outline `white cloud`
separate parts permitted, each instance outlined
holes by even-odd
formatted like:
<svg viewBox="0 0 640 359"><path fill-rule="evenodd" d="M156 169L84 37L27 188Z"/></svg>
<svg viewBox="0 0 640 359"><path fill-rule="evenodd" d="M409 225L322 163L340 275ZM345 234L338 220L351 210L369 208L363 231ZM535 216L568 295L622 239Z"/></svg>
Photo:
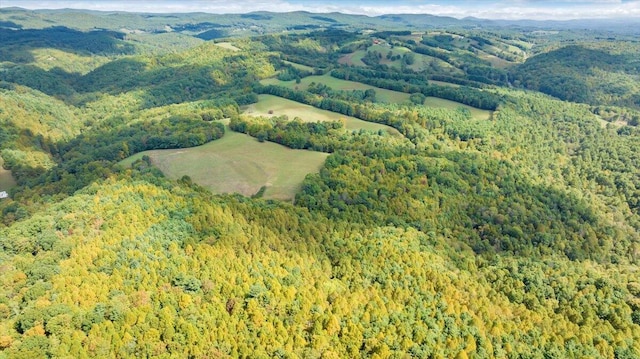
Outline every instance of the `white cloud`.
<svg viewBox="0 0 640 359"><path fill-rule="evenodd" d="M230 0L152 1L143 0L135 1L112 0L96 1L68 0L53 1L21 0L0 0L1 7L16 6L32 9L39 8L57 9L62 8L70 8L109 11L158 12L199 12L222 13L241 13L253 11L267 11L284 12L301 10L313 12L341 12L351 14L363 14L373 16L394 13L429 14L455 17L460 18L468 16L493 19L561 19L629 17L640 17L640 0L625 1L617 0L563 0L559 1L541 0L504 0L494 1L472 0L452 2L438 1L431 2L406 0L392 1L304 1L298 0L252 1L246 0L234 1Z"/></svg>

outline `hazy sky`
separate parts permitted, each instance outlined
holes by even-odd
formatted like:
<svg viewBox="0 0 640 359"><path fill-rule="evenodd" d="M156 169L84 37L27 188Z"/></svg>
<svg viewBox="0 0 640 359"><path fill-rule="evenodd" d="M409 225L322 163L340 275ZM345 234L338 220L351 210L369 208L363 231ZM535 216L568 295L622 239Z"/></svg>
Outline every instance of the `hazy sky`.
<svg viewBox="0 0 640 359"><path fill-rule="evenodd" d="M31 9L53 9L66 8L87 9L111 11L115 10L145 12L200 12L223 13L241 13L261 10L279 12L302 10L313 12L340 12L352 14L378 15L393 13L421 13L450 16L460 18L468 16L496 19L564 19L587 18L640 17L640 0L562 0L558 1L544 0L457 0L449 1L437 0L433 1L413 0L376 0L366 1L344 0L327 0L323 1L313 0L259 0L255 1L245 0L190 0L184 1L170 0L15 0L0 0L0 7L16 6Z"/></svg>

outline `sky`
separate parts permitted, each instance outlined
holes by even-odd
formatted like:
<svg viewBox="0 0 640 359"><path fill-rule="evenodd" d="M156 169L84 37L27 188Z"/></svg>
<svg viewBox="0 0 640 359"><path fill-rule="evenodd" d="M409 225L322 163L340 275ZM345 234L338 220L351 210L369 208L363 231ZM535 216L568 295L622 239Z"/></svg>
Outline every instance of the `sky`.
<svg viewBox="0 0 640 359"><path fill-rule="evenodd" d="M640 0L457 0L448 1L440 0L371 0L367 1L345 0L254 0L127 0L0 0L0 8L15 6L30 9L54 9L67 8L112 11L153 12L198 12L223 13L242 13L254 11L263 11L284 12L301 10L320 13L337 12L375 16L385 14L429 14L461 18L469 16L491 19L512 19L559 20L594 18L608 18L631 17L638 18L640 27Z"/></svg>

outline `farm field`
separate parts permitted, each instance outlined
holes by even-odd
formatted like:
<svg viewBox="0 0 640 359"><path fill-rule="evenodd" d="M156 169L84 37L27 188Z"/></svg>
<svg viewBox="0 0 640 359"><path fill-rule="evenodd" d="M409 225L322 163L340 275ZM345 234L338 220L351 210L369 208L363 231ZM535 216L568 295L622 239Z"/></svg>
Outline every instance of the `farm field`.
<svg viewBox="0 0 640 359"><path fill-rule="evenodd" d="M438 58L413 52L415 62L411 65L407 66L409 69L420 72L431 67L431 63L434 62L441 69L439 70L449 74L461 74L461 71L450 64ZM381 64L400 69L402 60L397 60L391 61L386 59L386 55L390 50L393 55L403 55L404 53L411 52L408 48L395 46L393 49L379 45L374 45L369 47L368 51L376 51L382 54L383 56L380 61ZM363 50L359 50L352 53L344 55L337 61L341 64L345 64L354 66L367 67L367 66L361 59L365 56L367 51Z"/></svg>
<svg viewBox="0 0 640 359"><path fill-rule="evenodd" d="M352 53L341 56L339 60L338 59L338 63L356 66L366 67L367 65L363 62L361 60L367 52L363 50L359 50Z"/></svg>
<svg viewBox="0 0 640 359"><path fill-rule="evenodd" d="M363 90L374 89L376 92L376 97L379 101L387 103L401 103L409 100L409 94L380 88L352 81L337 79L327 74L320 76L309 76L301 79L300 84L296 84L294 80L288 81L281 81L275 78L266 79L261 81L262 84L267 85L275 85L284 86L290 88L296 88L303 90L307 88L311 82L324 84L336 90Z"/></svg>
<svg viewBox="0 0 640 359"><path fill-rule="evenodd" d="M428 80L428 83L437 85L455 87L460 87L460 85L448 82L433 80Z"/></svg>
<svg viewBox="0 0 640 359"><path fill-rule="evenodd" d="M468 109L471 113L472 117L479 120L490 120L492 112L491 111L479 109L453 101L448 100L435 97L427 97L425 100L424 105L430 107L442 108L451 109L455 109L461 107Z"/></svg>
<svg viewBox="0 0 640 359"><path fill-rule="evenodd" d="M262 186L267 186L263 198L283 200L292 200L306 175L319 170L329 154L303 150L295 150L270 142L259 142L251 136L227 130L223 138L197 147L180 149L144 151L119 162L125 167L146 155L150 157L152 163L168 177L174 179L180 179L186 174L196 183L216 193L239 193L246 196L250 196L258 192Z"/></svg>
<svg viewBox="0 0 640 359"><path fill-rule="evenodd" d="M241 50L232 44L233 43L227 42L219 42L214 44L216 45L223 48L234 51L239 51Z"/></svg>
<svg viewBox="0 0 640 359"><path fill-rule="evenodd" d="M309 66L285 60L283 62L292 66L300 70L312 72L314 71L314 68Z"/></svg>
<svg viewBox="0 0 640 359"><path fill-rule="evenodd" d="M245 114L255 116L277 116L286 115L291 119L298 117L304 121L308 122L325 121L335 121L344 120L346 129L351 130L357 130L362 129L376 131L381 130L385 130L391 134L400 134L394 128L381 124L364 121L356 118L317 108L290 100L271 95L259 95L259 100L257 103L247 106L244 112Z"/></svg>

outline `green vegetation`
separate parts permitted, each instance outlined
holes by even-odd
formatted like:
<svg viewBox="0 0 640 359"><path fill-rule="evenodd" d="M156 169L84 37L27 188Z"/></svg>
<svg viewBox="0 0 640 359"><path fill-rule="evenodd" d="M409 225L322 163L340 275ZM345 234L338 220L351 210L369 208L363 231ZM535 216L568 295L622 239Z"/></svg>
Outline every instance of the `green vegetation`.
<svg viewBox="0 0 640 359"><path fill-rule="evenodd" d="M0 171L0 191L10 186L10 198L0 200L0 358L92 357L461 358L640 358L640 113L637 104L637 28L625 22L603 31L599 21L558 23L487 22L412 15L359 16L308 13L190 14L119 14L77 11L32 11L0 9L0 154L8 171Z"/></svg>
<svg viewBox="0 0 640 359"><path fill-rule="evenodd" d="M586 44L567 46L532 57L525 63L515 69L511 75L515 84L540 91L564 100L587 103L595 105L614 105L630 107L640 110L640 88L637 80L640 75L639 62L637 55L640 48L635 42L621 42L612 44L602 43Z"/></svg>
<svg viewBox="0 0 640 359"><path fill-rule="evenodd" d="M186 175L194 182L216 193L239 193L246 196L250 196L258 192L262 186L267 187L262 197L268 199L291 200L300 189L302 181L307 174L319 171L327 155L317 152L294 150L272 143L261 143L249 136L228 131L222 139L197 147L175 150L158 150L141 152L121 162L126 167L144 156L148 156L152 164L160 169L167 177L178 180Z"/></svg>
<svg viewBox="0 0 640 359"><path fill-rule="evenodd" d="M239 51L240 49L234 46L232 43L228 42L217 42L216 45L221 47L227 49L234 51Z"/></svg>
<svg viewBox="0 0 640 359"><path fill-rule="evenodd" d="M448 109L464 111L469 111L472 117L477 119L484 120L489 120L491 117L491 111L482 110L453 101L451 101L435 97L426 97L424 104L425 106Z"/></svg>
<svg viewBox="0 0 640 359"><path fill-rule="evenodd" d="M371 89L375 90L376 99L382 102L391 103L401 103L409 99L409 95L401 92L389 90L382 88L378 88L357 82L344 80L333 77L329 75L323 75L321 76L309 76L305 77L298 83L295 81L281 81L274 79L266 79L261 81L262 84L267 85L271 85L284 86L288 88L295 89L306 90L311 83L323 84L335 90L361 90L365 91Z"/></svg>
<svg viewBox="0 0 640 359"><path fill-rule="evenodd" d="M244 111L244 113L253 116L288 116L290 119L299 118L304 121L310 121L314 122L321 121L337 121L344 122L346 130L357 130L362 129L374 131L382 130L393 133L398 133L394 129L384 125L365 121L349 116L345 116L341 114L321 109L283 98L271 95L258 95L259 100L257 103L249 105Z"/></svg>

